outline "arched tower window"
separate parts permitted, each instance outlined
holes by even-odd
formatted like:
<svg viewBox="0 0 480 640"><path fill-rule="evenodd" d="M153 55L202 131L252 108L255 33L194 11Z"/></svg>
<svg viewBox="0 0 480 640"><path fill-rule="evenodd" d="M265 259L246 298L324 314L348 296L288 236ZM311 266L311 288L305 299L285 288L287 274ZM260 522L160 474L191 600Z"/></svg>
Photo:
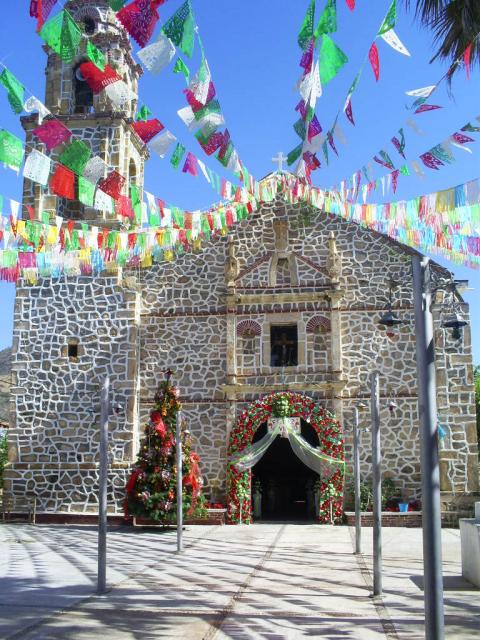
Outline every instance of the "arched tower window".
<svg viewBox="0 0 480 640"><path fill-rule="evenodd" d="M85 16L83 23L84 33L89 36L94 34L96 29L96 24L94 20L91 16Z"/></svg>
<svg viewBox="0 0 480 640"><path fill-rule="evenodd" d="M73 80L74 88L74 113L88 113L93 111L93 92L80 71L80 63L74 70L74 76Z"/></svg>

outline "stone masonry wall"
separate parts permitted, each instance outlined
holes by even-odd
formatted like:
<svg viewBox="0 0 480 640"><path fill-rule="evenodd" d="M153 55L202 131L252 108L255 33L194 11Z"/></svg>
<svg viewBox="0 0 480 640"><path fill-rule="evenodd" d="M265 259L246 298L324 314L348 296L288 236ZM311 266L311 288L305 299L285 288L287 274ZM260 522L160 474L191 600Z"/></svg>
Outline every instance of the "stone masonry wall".
<svg viewBox="0 0 480 640"><path fill-rule="evenodd" d="M380 370L382 437L385 476L392 477L405 496L412 499L420 497L420 447L418 427L414 320L409 251L373 233L317 212L314 216L302 205L290 206L278 200L236 227L233 238L240 269L233 296L238 296L234 311L228 309L224 269L227 252L225 238L217 238L199 254L181 256L172 264L153 268L143 276L142 334L142 413L146 416L160 372L167 367L175 369L190 427L200 453L207 489L216 500L225 493L225 452L232 421L250 402L275 388L298 388L336 412L347 428L354 404L369 400L369 373ZM457 425L457 443L448 463L456 476L463 479L463 491L478 488L477 470L471 461L476 460L476 444L472 424L474 413L470 374L471 358L466 331L464 344L456 346L455 377L449 376L449 388L442 411L450 410L448 421ZM334 232L342 263L338 309L341 350L340 366L331 352L333 329L322 330L322 340L304 331L313 317L320 316L328 323L331 318L330 302L318 296L330 285L326 273L329 232ZM270 322L298 322L300 351L305 352L297 368L273 369L264 354ZM273 223L276 219L289 219L288 250L296 262L297 285L283 283L273 287L269 281L276 242ZM406 323L390 338L378 325L378 317L386 310L389 278L406 281L394 293L394 308ZM371 461L369 435L362 435L362 478L369 479ZM229 374L228 340L235 345L234 383L226 384ZM448 356L444 329L437 337L438 362ZM245 338L236 330L251 321L262 333ZM346 430L347 471L351 475L352 439ZM386 406L393 399L399 407L391 413ZM329 381L344 385L340 391L328 387ZM252 303L242 302L247 294L257 296ZM298 302L286 302L289 294L298 296ZM323 354L312 351L323 347Z"/></svg>
<svg viewBox="0 0 480 640"><path fill-rule="evenodd" d="M110 497L110 508L121 503L125 474L131 460L138 434L135 398L137 331L135 320L137 299L135 291L118 288L114 279L99 277L94 279L80 278L32 287L19 287L16 300L12 371L13 379L12 397L14 421L9 434L9 466L5 472L6 491L16 493L35 492L39 511L95 511L97 507L97 476L99 437L100 386L106 376L110 376L113 400L122 404L125 409L110 418L110 457L113 484ZM69 356L69 345L76 345L77 357Z"/></svg>
<svg viewBox="0 0 480 640"><path fill-rule="evenodd" d="M121 513L124 483L158 384L166 368L173 368L194 445L201 457L207 496L216 501L225 499L226 459L229 432L238 414L252 401L271 390L290 389L303 392L336 413L346 428L347 471L351 474L352 450L351 434L348 430L352 407L361 400L369 402L368 374L379 369L381 384L381 420L384 475L393 478L400 490L413 499L420 495L420 453L417 410L415 348L411 285L407 282L393 294L395 311L407 322L390 338L376 323L387 307L386 290L389 277L408 279L410 252L379 236L320 213L313 217L303 206L287 206L280 200L255 213L236 227L233 237L239 273L233 289L227 290L225 279L227 238L217 237L201 253L184 254L171 263L157 265L124 278L129 288L119 288L111 278L79 279L19 289L15 319L14 398L16 421L11 440L11 466L7 472L8 489L15 492L40 491L41 511L95 511L95 494L98 429L98 401L99 383L107 371L127 407L126 415L112 419L111 477L114 488L110 504L112 512ZM448 441L442 444L443 490L461 495L478 489L478 479L473 463L476 455L469 332L455 345L441 326L437 309L436 346L440 420L448 426ZM296 322L299 330L299 365L282 369L271 367L268 356L270 324ZM330 232L334 233L342 265L336 281L328 272ZM370 477L370 435L362 434L362 478ZM247 325L254 329L253 348L260 350L251 358L241 333ZM81 350L77 362L70 361L64 351L69 339L76 339ZM288 221L288 238L280 238L274 226L278 220ZM282 269L281 284L273 285L275 258ZM399 407L391 413L386 406L392 398ZM320 351L310 357L312 348Z"/></svg>

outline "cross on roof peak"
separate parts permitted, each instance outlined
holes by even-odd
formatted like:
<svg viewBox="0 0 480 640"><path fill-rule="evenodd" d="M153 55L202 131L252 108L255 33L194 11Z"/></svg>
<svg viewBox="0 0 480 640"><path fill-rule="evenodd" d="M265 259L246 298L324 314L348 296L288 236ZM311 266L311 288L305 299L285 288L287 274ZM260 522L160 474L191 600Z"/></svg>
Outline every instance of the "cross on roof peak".
<svg viewBox="0 0 480 640"><path fill-rule="evenodd" d="M283 165L283 163L287 160L287 156L284 156L283 152L278 152L278 154L276 157L272 158L272 162L278 162L278 171L281 172L284 170Z"/></svg>

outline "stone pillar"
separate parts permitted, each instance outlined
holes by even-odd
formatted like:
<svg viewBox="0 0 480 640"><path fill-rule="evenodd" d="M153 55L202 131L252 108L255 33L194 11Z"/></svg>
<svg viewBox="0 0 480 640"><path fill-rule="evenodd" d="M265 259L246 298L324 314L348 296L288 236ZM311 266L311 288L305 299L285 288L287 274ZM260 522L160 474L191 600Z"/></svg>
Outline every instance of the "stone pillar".
<svg viewBox="0 0 480 640"><path fill-rule="evenodd" d="M225 264L225 282L227 289L227 295L226 300L227 304L226 327L227 331L226 340L226 358L227 384L236 384L237 380L236 334L236 309L235 292L236 290L235 281L239 273L239 265L235 250L235 245L233 236L228 236L227 243L228 241L227 250L228 252Z"/></svg>
<svg viewBox="0 0 480 640"><path fill-rule="evenodd" d="M330 302L331 341L330 358L330 365L332 372L332 380L336 382L341 380L343 368L342 359L342 346L341 321L340 300L344 294L338 292L330 292L329 296ZM334 396L332 390L332 397L334 410L338 420L342 421L343 417L343 402L341 398Z"/></svg>

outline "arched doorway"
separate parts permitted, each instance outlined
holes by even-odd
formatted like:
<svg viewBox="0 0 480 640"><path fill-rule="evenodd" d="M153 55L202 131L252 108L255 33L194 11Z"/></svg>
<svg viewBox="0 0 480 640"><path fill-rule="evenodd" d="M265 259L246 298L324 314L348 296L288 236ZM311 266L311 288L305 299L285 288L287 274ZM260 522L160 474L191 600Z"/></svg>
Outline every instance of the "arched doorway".
<svg viewBox="0 0 480 640"><path fill-rule="evenodd" d="M228 452L227 484L228 498L228 518L231 523L252 523L252 469L257 488L260 481L262 492L262 503L266 504L273 517L287 518L304 516L306 520L313 512L318 522L340 522L343 514L344 453L342 428L334 416L313 400L301 394L289 392L271 394L251 404L239 417L231 433ZM292 437L286 430L284 434L288 439L275 436L273 429L259 457L256 452L269 425L279 420L301 425L301 434ZM268 486L269 481L283 486L276 489ZM289 446L293 456L299 456L298 463L292 459L288 451ZM315 479L310 475L308 467L316 469ZM245 459L250 459L250 467L245 471ZM263 498L263 491L270 491L270 497ZM284 469L285 482L282 478L282 464ZM310 463L313 457L315 464ZM310 495L313 487L314 495Z"/></svg>
<svg viewBox="0 0 480 640"><path fill-rule="evenodd" d="M315 521L318 515L315 503L315 493L319 487L321 476L304 464L294 452L287 438L277 436L264 455L252 468L252 504L254 520L278 520ZM311 446L318 447L320 443L318 435L313 427L304 420L301 420L301 435ZM259 442L267 433L267 423L263 423L253 436L252 444Z"/></svg>

